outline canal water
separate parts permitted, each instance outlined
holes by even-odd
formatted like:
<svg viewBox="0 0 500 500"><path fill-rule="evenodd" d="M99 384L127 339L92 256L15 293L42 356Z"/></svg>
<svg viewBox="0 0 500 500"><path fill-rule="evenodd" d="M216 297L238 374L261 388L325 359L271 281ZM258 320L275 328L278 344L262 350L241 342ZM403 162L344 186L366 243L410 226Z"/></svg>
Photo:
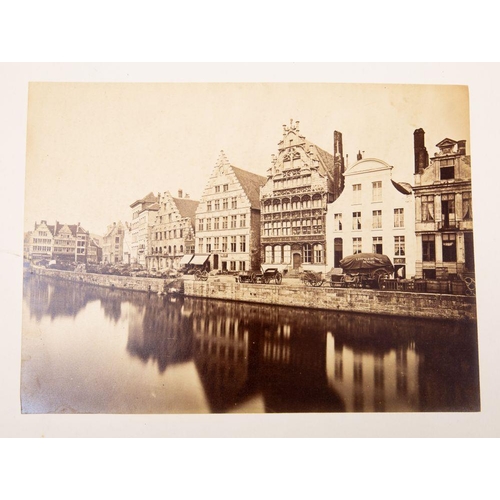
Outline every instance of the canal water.
<svg viewBox="0 0 500 500"><path fill-rule="evenodd" d="M191 298L173 299L152 294L115 290L57 280L53 278L31 275L24 279L21 392L22 413L231 413L314 412L456 412L480 410L477 334L475 323L445 322L288 308Z"/></svg>

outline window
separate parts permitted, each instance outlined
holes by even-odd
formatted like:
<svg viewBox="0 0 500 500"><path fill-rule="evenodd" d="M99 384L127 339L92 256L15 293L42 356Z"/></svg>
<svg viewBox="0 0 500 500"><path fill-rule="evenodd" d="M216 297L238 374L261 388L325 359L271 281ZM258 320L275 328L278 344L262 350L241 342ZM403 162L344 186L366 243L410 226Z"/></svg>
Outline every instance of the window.
<svg viewBox="0 0 500 500"><path fill-rule="evenodd" d="M311 200L309 196L307 196L303 198L301 204L302 209L307 209L311 208Z"/></svg>
<svg viewBox="0 0 500 500"><path fill-rule="evenodd" d="M404 209L402 208L398 208L394 209L394 227L397 228L403 228L404 226Z"/></svg>
<svg viewBox="0 0 500 500"><path fill-rule="evenodd" d="M273 247L269 245L265 247L265 262L268 263L273 263Z"/></svg>
<svg viewBox="0 0 500 500"><path fill-rule="evenodd" d="M115 243L119 243L120 241L120 237L115 237Z"/></svg>
<svg viewBox="0 0 500 500"><path fill-rule="evenodd" d="M236 236L231 236L230 245L230 251L232 252L236 252Z"/></svg>
<svg viewBox="0 0 500 500"><path fill-rule="evenodd" d="M220 209L220 200L215 200L214 203L214 208L216 211Z"/></svg>
<svg viewBox="0 0 500 500"><path fill-rule="evenodd" d="M295 220L293 221L292 222L292 235L299 235L301 232L301 221L299 220Z"/></svg>
<svg viewBox="0 0 500 500"><path fill-rule="evenodd" d="M312 248L310 244L304 244L303 247L303 259L304 263L311 263L312 261Z"/></svg>
<svg viewBox="0 0 500 500"><path fill-rule="evenodd" d="M219 250L219 237L214 237L214 250Z"/></svg>
<svg viewBox="0 0 500 500"><path fill-rule="evenodd" d="M282 209L283 211L287 211L290 210L290 201L288 199L284 199L282 202Z"/></svg>
<svg viewBox="0 0 500 500"><path fill-rule="evenodd" d="M311 232L311 221L310 219L306 219L302 221L302 234L310 234Z"/></svg>
<svg viewBox="0 0 500 500"><path fill-rule="evenodd" d="M449 180L454 179L454 163L453 159L442 159L440 162L440 179L443 180Z"/></svg>
<svg viewBox="0 0 500 500"><path fill-rule="evenodd" d="M240 227L246 227L246 214L241 214L240 217Z"/></svg>
<svg viewBox="0 0 500 500"><path fill-rule="evenodd" d="M353 254L361 253L362 251L362 239L359 237L355 238L353 238Z"/></svg>
<svg viewBox="0 0 500 500"><path fill-rule="evenodd" d="M372 228L375 229L381 229L382 227L382 211L380 210L376 210L372 212Z"/></svg>
<svg viewBox="0 0 500 500"><path fill-rule="evenodd" d="M235 197L234 196L231 200L231 207L232 209L236 209L237 207L237 198Z"/></svg>
<svg viewBox="0 0 500 500"><path fill-rule="evenodd" d="M282 232L283 236L287 236L290 235L290 230L291 222L289 221L283 221L282 224Z"/></svg>
<svg viewBox="0 0 500 500"><path fill-rule="evenodd" d="M321 206L321 196L317 195L314 195L313 197L312 204L313 208L320 208Z"/></svg>
<svg viewBox="0 0 500 500"><path fill-rule="evenodd" d="M223 200L223 209L226 210L228 209L228 199L226 198L224 199Z"/></svg>
<svg viewBox="0 0 500 500"><path fill-rule="evenodd" d="M372 249L373 253L382 254L383 252L382 241L382 237L373 237L373 244Z"/></svg>
<svg viewBox="0 0 500 500"><path fill-rule="evenodd" d="M421 218L422 222L434 221L434 195L424 195L421 199Z"/></svg>
<svg viewBox="0 0 500 500"><path fill-rule="evenodd" d="M441 202L443 222L445 227L449 227L454 225L455 221L455 194L443 194L441 198Z"/></svg>
<svg viewBox="0 0 500 500"><path fill-rule="evenodd" d="M361 203L361 184L355 184L351 187L353 187L353 204L357 204Z"/></svg>
<svg viewBox="0 0 500 500"><path fill-rule="evenodd" d="M323 219L321 218L314 218L312 221L313 229L313 233L315 234L319 234L323 232Z"/></svg>
<svg viewBox="0 0 500 500"><path fill-rule="evenodd" d="M219 228L219 217L215 217L214 220L214 230L218 230Z"/></svg>
<svg viewBox="0 0 500 500"><path fill-rule="evenodd" d="M235 271L236 269L236 261L231 261L230 264L230 269L231 271Z"/></svg>
<svg viewBox="0 0 500 500"><path fill-rule="evenodd" d="M443 262L456 262L457 258L456 249L456 234L442 234L442 240Z"/></svg>
<svg viewBox="0 0 500 500"><path fill-rule="evenodd" d="M211 231L211 220L209 217L206 221L206 229L207 231ZM182 232L180 236L181 238L182 236Z"/></svg>
<svg viewBox="0 0 500 500"><path fill-rule="evenodd" d="M405 237L403 236L395 236L394 238L395 246L394 255L397 256L404 256L405 254Z"/></svg>
<svg viewBox="0 0 500 500"><path fill-rule="evenodd" d="M242 235L239 237L240 241L240 252L246 252L246 236L244 235Z"/></svg>
<svg viewBox="0 0 500 500"><path fill-rule="evenodd" d="M265 222L264 225L264 236L271 236L271 223L269 222Z"/></svg>
<svg viewBox="0 0 500 500"><path fill-rule="evenodd" d="M199 253L203 253L203 238L200 238L198 242L198 249Z"/></svg>
<svg viewBox="0 0 500 500"><path fill-rule="evenodd" d="M227 229L228 227L228 218L227 216L223 216L222 219L222 229Z"/></svg>
<svg viewBox="0 0 500 500"><path fill-rule="evenodd" d="M378 202L382 201L382 182L380 181L375 181L377 182L372 182L372 201L374 202Z"/></svg>
<svg viewBox="0 0 500 500"><path fill-rule="evenodd" d="M215 186L215 193L219 193L220 191L220 185L216 185L218 186Z"/></svg>
<svg viewBox="0 0 500 500"><path fill-rule="evenodd" d="M245 271L246 268L245 263L246 265L245 261L240 261L239 264L239 270L241 271Z"/></svg>
<svg viewBox="0 0 500 500"><path fill-rule="evenodd" d="M462 195L462 216L464 220L471 220L472 218L472 211L471 196L471 192L464 192Z"/></svg>
<svg viewBox="0 0 500 500"><path fill-rule="evenodd" d="M279 222L273 222L272 227L273 225L273 230L272 232L273 236L279 236L281 231L281 223Z"/></svg>
<svg viewBox="0 0 500 500"><path fill-rule="evenodd" d="M207 211L211 211L212 209L212 203L211 201L207 201Z"/></svg>
<svg viewBox="0 0 500 500"><path fill-rule="evenodd" d="M291 246L289 245L285 245L283 248L283 263L286 264L290 264L291 262Z"/></svg>
<svg viewBox="0 0 500 500"><path fill-rule="evenodd" d="M211 238L207 238L206 249L206 253L210 253L212 249Z"/></svg>
<svg viewBox="0 0 500 500"><path fill-rule="evenodd" d="M352 229L355 230L360 230L361 228L361 212L353 212L352 217L353 217L352 222Z"/></svg>
<svg viewBox="0 0 500 500"><path fill-rule="evenodd" d="M224 192L228 191L228 184L224 184L226 185L223 185L223 190Z"/></svg>
<svg viewBox="0 0 500 500"><path fill-rule="evenodd" d="M317 264L323 263L323 246L320 244L315 244L314 247L314 262Z"/></svg>
<svg viewBox="0 0 500 500"><path fill-rule="evenodd" d="M334 230L342 231L342 214L336 213L338 214L334 214Z"/></svg>
<svg viewBox="0 0 500 500"><path fill-rule="evenodd" d="M231 216L231 226L229 227L233 228L236 228L237 226L237 216L235 215L233 216Z"/></svg>
<svg viewBox="0 0 500 500"><path fill-rule="evenodd" d="M226 237L222 237L222 252L227 252L228 244L228 238Z"/></svg>
<svg viewBox="0 0 500 500"><path fill-rule="evenodd" d="M273 203L273 212L280 212L281 210L281 205L280 200L274 200Z"/></svg>
<svg viewBox="0 0 500 500"><path fill-rule="evenodd" d="M291 206L292 210L296 210L300 209L300 202L299 198L293 198L292 201Z"/></svg>
<svg viewBox="0 0 500 500"><path fill-rule="evenodd" d="M274 258L273 263L277 264L281 264L282 262L282 247L278 245L274 247Z"/></svg>
<svg viewBox="0 0 500 500"><path fill-rule="evenodd" d="M435 235L430 235L422 234L422 249L423 261L428 262L435 262Z"/></svg>

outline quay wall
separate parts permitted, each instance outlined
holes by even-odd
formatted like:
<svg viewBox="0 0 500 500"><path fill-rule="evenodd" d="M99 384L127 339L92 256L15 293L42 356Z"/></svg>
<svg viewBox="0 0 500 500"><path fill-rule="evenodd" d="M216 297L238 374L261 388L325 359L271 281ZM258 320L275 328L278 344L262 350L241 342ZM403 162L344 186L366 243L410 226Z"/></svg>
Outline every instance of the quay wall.
<svg viewBox="0 0 500 500"><path fill-rule="evenodd" d="M163 290L165 280L169 284L176 280L166 280L159 278L131 277L126 276L108 275L88 273L78 273L70 271L66 271L42 268L32 268L33 274L44 275L75 282L89 284L111 288L147 292L158 292Z"/></svg>
<svg viewBox="0 0 500 500"><path fill-rule="evenodd" d="M306 308L396 316L450 320L476 320L476 298L471 296L430 293L423 293L350 288L310 287L300 284L252 284L218 280L211 277L208 281L196 281L189 279L183 280L184 295L195 297ZM132 277L86 273L79 273L41 268L33 268L32 273L50 276L79 283L84 283L111 288L155 293L162 291L166 280L169 285L176 281L157 278Z"/></svg>
<svg viewBox="0 0 500 500"><path fill-rule="evenodd" d="M476 320L476 304L475 297L455 295L362 289L339 288L323 287L319 288L302 285L277 285L251 284L210 280L205 282L201 281L185 281L184 286L184 295L197 297L307 308L386 315L451 320Z"/></svg>

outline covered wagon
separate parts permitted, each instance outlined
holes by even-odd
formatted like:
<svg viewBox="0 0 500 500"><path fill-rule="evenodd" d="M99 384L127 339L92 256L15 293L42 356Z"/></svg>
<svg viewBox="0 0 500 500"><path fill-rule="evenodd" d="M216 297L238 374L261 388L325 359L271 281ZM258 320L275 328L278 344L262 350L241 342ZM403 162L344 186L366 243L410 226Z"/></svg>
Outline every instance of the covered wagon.
<svg viewBox="0 0 500 500"><path fill-rule="evenodd" d="M375 288L380 288L384 280L389 278L394 272L394 268L392 263L388 256L382 254L370 253L359 253L346 257L341 260L339 264L343 271L343 278L344 286L364 288L364 287Z"/></svg>

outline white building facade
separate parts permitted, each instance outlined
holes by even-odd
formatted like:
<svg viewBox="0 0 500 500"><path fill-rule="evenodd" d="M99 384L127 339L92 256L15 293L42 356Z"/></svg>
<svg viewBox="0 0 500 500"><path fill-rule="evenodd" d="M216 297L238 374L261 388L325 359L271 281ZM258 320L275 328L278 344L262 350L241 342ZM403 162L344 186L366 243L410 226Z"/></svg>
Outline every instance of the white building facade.
<svg viewBox="0 0 500 500"><path fill-rule="evenodd" d="M327 221L327 262L329 268L338 267L340 260L347 256L363 252L385 254L391 259L396 270L396 275L401 278L409 278L415 275L415 238L414 199L411 187L408 183L398 183L392 180L392 166L379 159L361 159L347 169L344 174L345 186L337 200L328 206Z"/></svg>

